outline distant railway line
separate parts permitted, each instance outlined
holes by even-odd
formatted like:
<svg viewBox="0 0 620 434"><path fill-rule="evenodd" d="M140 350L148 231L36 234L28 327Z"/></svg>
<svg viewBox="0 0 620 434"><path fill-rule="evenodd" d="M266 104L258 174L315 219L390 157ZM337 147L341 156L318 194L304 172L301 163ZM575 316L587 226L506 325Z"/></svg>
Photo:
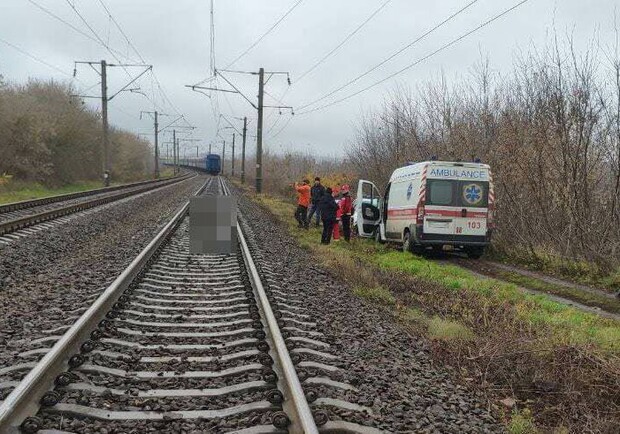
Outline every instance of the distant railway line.
<svg viewBox="0 0 620 434"><path fill-rule="evenodd" d="M56 223L65 221L71 215L102 205L183 181L194 175L186 174L178 177L167 179L141 182L117 186L43 198L0 205L0 245L12 242L40 230L45 229Z"/></svg>

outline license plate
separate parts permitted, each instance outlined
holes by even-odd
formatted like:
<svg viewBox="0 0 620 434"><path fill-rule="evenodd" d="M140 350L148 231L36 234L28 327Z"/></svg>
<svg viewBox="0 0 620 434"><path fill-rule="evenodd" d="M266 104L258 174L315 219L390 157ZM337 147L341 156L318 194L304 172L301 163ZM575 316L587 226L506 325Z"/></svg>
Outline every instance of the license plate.
<svg viewBox="0 0 620 434"><path fill-rule="evenodd" d="M443 250L446 251L454 251L454 246L450 245L443 245Z"/></svg>

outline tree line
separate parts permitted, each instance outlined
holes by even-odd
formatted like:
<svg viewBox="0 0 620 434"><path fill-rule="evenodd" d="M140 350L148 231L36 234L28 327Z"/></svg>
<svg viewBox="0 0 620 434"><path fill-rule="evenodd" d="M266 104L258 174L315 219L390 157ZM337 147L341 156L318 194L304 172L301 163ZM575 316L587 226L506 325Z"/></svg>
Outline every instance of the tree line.
<svg viewBox="0 0 620 434"><path fill-rule="evenodd" d="M99 113L83 104L80 98L73 96L77 92L68 84L55 81L30 80L24 85L3 82L0 76L0 175L9 175L18 180L37 182L50 186L69 184L76 181L102 179L102 121ZM153 172L153 158L148 142L127 131L110 127L110 149L113 180L127 181L141 179Z"/></svg>
<svg viewBox="0 0 620 434"><path fill-rule="evenodd" d="M357 125L356 135L348 150L349 160L359 176L385 185L394 169L411 161L424 161L435 155L441 160L471 161L477 157L491 165L496 189L498 226L494 245L499 249L520 250L530 255L552 254L564 258L592 261L608 269L620 264L620 62L617 51L592 47L582 54L578 54L569 40L563 49L557 41L546 49L519 56L510 75L502 76L492 71L487 60L479 61L464 78L450 84L444 76L414 90L399 87L393 91L379 110L365 114Z"/></svg>

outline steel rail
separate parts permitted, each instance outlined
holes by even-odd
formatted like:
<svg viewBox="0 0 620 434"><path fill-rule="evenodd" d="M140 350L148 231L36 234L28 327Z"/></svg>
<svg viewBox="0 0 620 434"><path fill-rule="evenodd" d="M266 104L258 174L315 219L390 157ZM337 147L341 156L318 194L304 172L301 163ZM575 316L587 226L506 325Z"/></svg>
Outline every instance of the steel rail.
<svg viewBox="0 0 620 434"><path fill-rule="evenodd" d="M15 434L20 433L20 426L27 417L36 413L40 406L40 401L44 394L51 389L57 376L68 369L69 356L78 352L82 343L88 340L89 335L148 263L153 256L164 243L189 211L189 200L182 207L166 225L129 265L96 300L27 375L0 405L0 433ZM212 179L211 177L194 195L200 194L208 186Z"/></svg>
<svg viewBox="0 0 620 434"><path fill-rule="evenodd" d="M112 202L131 196L183 181L188 180L190 176L174 178L156 184L152 184L140 189L124 192L71 205L27 216L9 220L4 222L0 222L0 236L4 235L47 221L88 209L101 205Z"/></svg>
<svg viewBox="0 0 620 434"><path fill-rule="evenodd" d="M285 397L290 399L290 404L287 413L291 420L290 433L309 434L314 434L319 432L295 368L287 348L276 318L271 307L267 294L263 286L256 266L254 262L242 229L241 222L238 218L238 237L244 259L251 283L255 291L265 320L267 324L266 328L274 345L274 350L277 364L285 379L284 384L287 390L283 391ZM229 195L230 191L220 176L220 182L225 195Z"/></svg>
<svg viewBox="0 0 620 434"><path fill-rule="evenodd" d="M94 189L78 192L56 195L40 198L21 201L0 205L0 214L34 207L78 198L91 196L97 194L115 191L150 184L161 183L172 179L172 177L163 179L142 181L114 186Z"/></svg>

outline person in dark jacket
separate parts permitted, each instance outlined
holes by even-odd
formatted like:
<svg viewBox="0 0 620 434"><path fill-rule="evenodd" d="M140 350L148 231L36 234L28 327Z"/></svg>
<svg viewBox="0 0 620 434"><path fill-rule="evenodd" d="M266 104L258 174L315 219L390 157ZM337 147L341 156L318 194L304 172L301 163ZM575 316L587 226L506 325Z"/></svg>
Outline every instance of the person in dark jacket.
<svg viewBox="0 0 620 434"><path fill-rule="evenodd" d="M311 201L308 215L307 220L308 224L311 223L313 215L317 216L316 217L316 227L319 227L319 222L321 217L319 207L319 202L321 198L325 192L325 187L321 183L320 177L315 177L314 184L311 188Z"/></svg>
<svg viewBox="0 0 620 434"><path fill-rule="evenodd" d="M328 187L320 198L318 206L323 224L323 228L321 242L323 244L330 244L332 234L334 225L336 222L336 213L338 206L332 195L332 189Z"/></svg>

